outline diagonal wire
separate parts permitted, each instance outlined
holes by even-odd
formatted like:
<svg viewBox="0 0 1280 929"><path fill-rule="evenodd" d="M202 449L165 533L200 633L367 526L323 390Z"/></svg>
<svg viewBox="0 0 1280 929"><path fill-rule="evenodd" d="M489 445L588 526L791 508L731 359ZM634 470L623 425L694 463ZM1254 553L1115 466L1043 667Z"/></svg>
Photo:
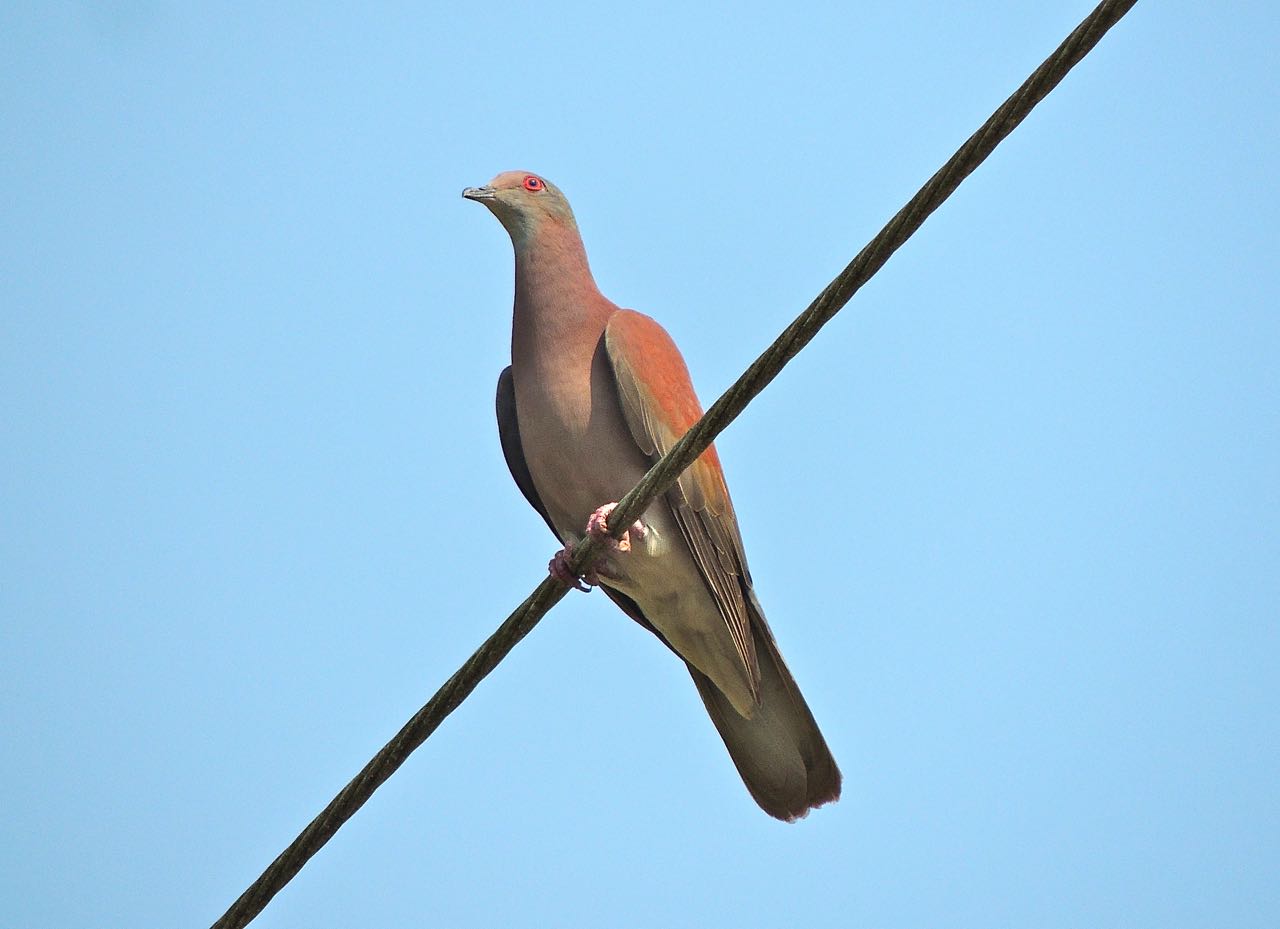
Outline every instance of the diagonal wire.
<svg viewBox="0 0 1280 929"><path fill-rule="evenodd" d="M615 527L626 528L697 459L713 440L884 264L960 184L1135 4L1134 0L1104 0L961 147L727 391L618 504L609 519ZM569 590L548 577L348 784L214 924L213 929L238 929L250 922L455 708ZM601 553L601 544L588 536L575 547L570 566L580 572Z"/></svg>

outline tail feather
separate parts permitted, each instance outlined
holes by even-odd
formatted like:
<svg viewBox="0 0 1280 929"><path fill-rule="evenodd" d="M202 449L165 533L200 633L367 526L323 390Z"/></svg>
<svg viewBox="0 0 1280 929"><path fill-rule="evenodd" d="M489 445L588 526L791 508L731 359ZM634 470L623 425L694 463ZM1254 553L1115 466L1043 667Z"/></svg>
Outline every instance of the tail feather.
<svg viewBox="0 0 1280 929"><path fill-rule="evenodd" d="M788 823L804 817L810 809L839 800L843 778L809 709L781 655L753 591L747 587L747 601L760 671L760 703L750 718L743 717L708 677L686 662L702 700L750 794L764 811ZM601 588L623 611L677 653L630 597L604 584Z"/></svg>
<svg viewBox="0 0 1280 929"><path fill-rule="evenodd" d="M840 798L842 777L832 755L752 596L750 602L760 673L760 704L749 719L739 714L710 679L690 665L689 670L703 702L747 788L760 807L774 817L790 822L805 816L809 810Z"/></svg>

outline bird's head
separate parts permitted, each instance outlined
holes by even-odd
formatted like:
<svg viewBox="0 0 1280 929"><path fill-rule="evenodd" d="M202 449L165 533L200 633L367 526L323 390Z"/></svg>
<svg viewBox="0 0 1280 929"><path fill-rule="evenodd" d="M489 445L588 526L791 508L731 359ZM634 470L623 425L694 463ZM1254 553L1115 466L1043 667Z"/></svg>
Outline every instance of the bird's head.
<svg viewBox="0 0 1280 929"><path fill-rule="evenodd" d="M540 176L526 171L509 171L498 175L485 186L466 188L462 193L463 197L484 204L502 223L518 247L549 222L577 231L576 221L566 198L557 187Z"/></svg>

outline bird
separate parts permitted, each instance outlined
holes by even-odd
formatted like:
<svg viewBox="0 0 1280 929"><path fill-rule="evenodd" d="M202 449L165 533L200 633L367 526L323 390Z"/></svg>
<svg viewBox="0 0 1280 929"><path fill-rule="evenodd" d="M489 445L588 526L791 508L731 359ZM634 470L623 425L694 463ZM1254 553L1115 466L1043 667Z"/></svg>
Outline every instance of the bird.
<svg viewBox="0 0 1280 929"><path fill-rule="evenodd" d="M573 211L561 190L538 173L508 170L481 187L465 188L462 197L485 205L508 232L516 256L511 361L498 378L496 404L500 443L515 484L565 547L550 561L550 572L568 585L597 584L623 612L657 637L685 663L707 711L750 795L767 814L790 823L840 796L842 775L781 654L754 590L737 521L715 446L710 446L616 543L606 522L613 505L703 415L684 360L668 333L650 317L612 303L597 288ZM588 533L612 546L581 579L568 572L568 551Z"/></svg>

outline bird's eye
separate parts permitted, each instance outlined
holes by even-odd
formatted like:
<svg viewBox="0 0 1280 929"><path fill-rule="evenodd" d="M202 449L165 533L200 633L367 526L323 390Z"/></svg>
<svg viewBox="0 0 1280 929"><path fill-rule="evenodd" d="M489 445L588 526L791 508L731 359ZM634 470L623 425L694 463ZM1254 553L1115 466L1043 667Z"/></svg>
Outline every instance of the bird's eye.
<svg viewBox="0 0 1280 929"><path fill-rule="evenodd" d="M530 174L524 178L523 185L526 190L533 191L539 191L545 188L544 182L539 178Z"/></svg>

